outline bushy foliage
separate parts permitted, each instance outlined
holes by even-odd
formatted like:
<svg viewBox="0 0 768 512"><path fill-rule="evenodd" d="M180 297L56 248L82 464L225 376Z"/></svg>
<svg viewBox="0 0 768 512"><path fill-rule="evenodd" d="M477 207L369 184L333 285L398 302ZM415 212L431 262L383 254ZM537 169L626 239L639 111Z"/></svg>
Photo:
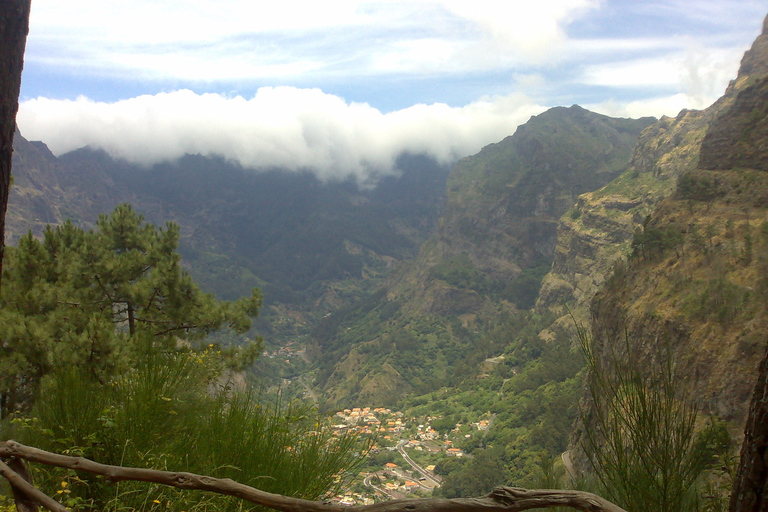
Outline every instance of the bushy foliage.
<svg viewBox="0 0 768 512"><path fill-rule="evenodd" d="M615 346L598 351L587 331L578 327L579 340L587 363L588 405L582 412L583 432L583 448L601 485L601 494L630 512L698 510L702 505L698 491L706 472L713 467L714 458L727 432L722 424L712 422L703 428L697 428L699 413L696 404L675 372L675 365L669 347L657 347L651 362L641 363L636 350L629 343L618 340Z"/></svg>
<svg viewBox="0 0 768 512"><path fill-rule="evenodd" d="M42 242L27 235L6 257L0 314L0 338L4 340L0 357L5 413L15 410L11 427L4 432L43 449L91 458L107 464L199 473L239 481L271 492L316 500L336 491L349 480L345 470L356 468L368 447L351 436L334 436L314 410L299 404L268 403L231 379L259 354L260 342L227 349L205 337L223 327L244 334L261 304L260 292L234 302L221 302L202 292L181 267L177 249L179 227L169 222L163 230L147 223L127 205L120 205L110 216L100 216L96 230L86 232L69 223L46 231ZM75 471L38 468L38 485L75 510L221 510L245 507L234 499L131 482L109 485L104 479Z"/></svg>
<svg viewBox="0 0 768 512"><path fill-rule="evenodd" d="M718 183L709 176L700 176L690 172L679 175L677 183L676 194L677 198L709 202L723 193L720 189Z"/></svg>
<svg viewBox="0 0 768 512"><path fill-rule="evenodd" d="M220 355L209 350L200 354L155 352L142 357L133 369L113 378L105 386L93 381L89 375L75 369L44 378L43 391L30 415L15 419L13 435L43 449L88 457L103 463L175 471L187 471L235 480L271 492L315 500L335 492L346 483L368 448L352 436L334 436L315 412L300 404L263 403L256 394L234 391L228 386L212 388L208 378L210 367ZM152 510L160 507L167 510L223 510L241 507L235 499L203 493L183 491L133 482L110 485L101 478L70 470L40 469L36 482L45 490L76 510Z"/></svg>
<svg viewBox="0 0 768 512"><path fill-rule="evenodd" d="M148 223L128 205L119 205L111 215L101 215L94 230L86 232L69 222L57 227L48 227L41 241L30 234L22 238L17 247L6 250L3 268L3 285L0 300L0 371L0 392L4 414L29 404L42 377L51 373L75 366L83 368L97 381L104 382L111 376L129 367L138 355L152 348L174 351L187 347L211 332L224 327L240 332L247 331L261 304L261 294L254 289L251 296L234 302L221 302L202 292L182 268L177 252L179 227L171 222L162 230ZM242 356L239 361L252 360L260 349L256 342L247 347L231 351L233 356Z"/></svg>
<svg viewBox="0 0 768 512"><path fill-rule="evenodd" d="M637 228L634 234L631 246L632 250L631 256L634 258L642 258L644 260L653 260L662 257L667 250L674 249L683 244L683 235L681 229L675 225L670 225L662 228L652 225L652 220L649 215L644 222L642 228Z"/></svg>
<svg viewBox="0 0 768 512"><path fill-rule="evenodd" d="M431 422L431 427L443 434L454 432L456 446L471 456L466 458L445 457L437 463L436 472L446 478L436 495L451 497L469 497L485 494L498 485L538 486L542 453L550 458L559 456L566 448L571 425L578 415L577 405L582 386L581 371L583 362L567 337L558 336L546 342L539 337L540 331L552 322L552 317L529 314L515 322L499 323L497 336L506 333L503 357L491 364L480 361L473 364L483 368L483 374L469 373L453 386L419 397L407 398L403 406L408 416L440 416ZM467 425L482 418L492 423L492 427L483 432ZM455 432L456 423L463 425L459 433Z"/></svg>

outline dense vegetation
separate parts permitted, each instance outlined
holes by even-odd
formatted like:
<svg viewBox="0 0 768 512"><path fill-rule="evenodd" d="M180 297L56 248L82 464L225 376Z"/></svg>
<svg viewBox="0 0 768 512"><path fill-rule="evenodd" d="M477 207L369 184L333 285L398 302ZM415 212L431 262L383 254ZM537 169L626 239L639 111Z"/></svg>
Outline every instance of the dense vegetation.
<svg viewBox="0 0 768 512"><path fill-rule="evenodd" d="M68 223L46 230L42 241L28 235L5 254L0 320L3 414L10 423L5 433L44 449L89 457L104 463L172 470L185 470L231 478L279 493L316 500L339 489L367 449L351 436L334 437L309 407L269 402L247 390L240 371L260 353L260 339L241 346L224 346L206 335L223 328L244 334L262 303L259 291L235 302L221 302L202 292L181 267L177 249L179 227L169 222L163 230L147 223L128 205L121 205L110 215L101 215L94 231L84 231ZM49 470L38 475L38 486L78 510L166 509L171 510L225 509L234 506L228 499L131 484L112 485L77 471Z"/></svg>
<svg viewBox="0 0 768 512"><path fill-rule="evenodd" d="M251 296L232 302L218 302L212 295L203 293L181 267L177 250L179 229L171 222L163 230L147 223L128 205L121 205L110 215L101 215L96 230L86 232L70 223L47 229L41 241L29 234L20 240L18 247L9 249L5 255L0 313L0 336L4 341L0 358L3 376L0 388L4 415L24 407L34 396L40 380L46 375L74 367L82 368L102 383L129 367L138 356L151 350L176 351L182 346L194 349L193 342L218 329L227 327L239 332L247 332L261 303L260 292L253 290ZM255 340L251 345L234 350L251 361L258 352L260 344Z"/></svg>
<svg viewBox="0 0 768 512"><path fill-rule="evenodd" d="M552 317L526 314L499 324L494 332L506 342L500 357L471 365L476 370L458 375L456 384L425 395L407 398L402 405L407 416L442 416L433 426L446 432L459 424L467 425L470 421L484 418L491 421L491 427L485 431L475 431L458 446L471 456L466 458L444 457L435 470L445 478L439 494L448 497L465 497L483 494L498 485L542 486L542 461L557 458L566 450L571 427L578 414L577 398L581 395L583 361L571 339L561 336L545 342L539 335L540 330L551 323Z"/></svg>

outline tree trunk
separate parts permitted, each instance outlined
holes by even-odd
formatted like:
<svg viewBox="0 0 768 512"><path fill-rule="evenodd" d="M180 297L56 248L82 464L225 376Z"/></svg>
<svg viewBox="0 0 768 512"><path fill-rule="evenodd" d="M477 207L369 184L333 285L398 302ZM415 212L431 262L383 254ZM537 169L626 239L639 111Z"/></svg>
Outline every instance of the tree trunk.
<svg viewBox="0 0 768 512"><path fill-rule="evenodd" d="M128 301L127 306L128 321L129 327L129 332L130 336L135 336L135 311L132 303Z"/></svg>
<svg viewBox="0 0 768 512"><path fill-rule="evenodd" d="M753 395L745 431L745 435L741 451L741 457L730 502L730 512L768 512L768 350L761 364L758 378Z"/></svg>
<svg viewBox="0 0 768 512"><path fill-rule="evenodd" d="M29 26L30 0L0 0L0 276L2 269L2 258L4 250L5 218L9 194L14 135L16 128L15 120L18 108L24 53Z"/></svg>

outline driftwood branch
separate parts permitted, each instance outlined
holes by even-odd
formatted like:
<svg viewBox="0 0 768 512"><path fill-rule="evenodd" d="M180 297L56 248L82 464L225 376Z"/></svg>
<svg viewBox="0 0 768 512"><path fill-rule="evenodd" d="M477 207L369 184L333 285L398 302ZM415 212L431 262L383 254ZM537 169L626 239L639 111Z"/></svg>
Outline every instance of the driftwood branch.
<svg viewBox="0 0 768 512"><path fill-rule="evenodd" d="M515 512L538 508L564 506L587 512L625 512L622 508L592 493L568 490L531 490L509 487L501 487L481 498L435 499L407 499L393 500L366 506L345 506L323 502L316 502L269 493L236 482L230 479L221 479L184 472L174 472L105 465L80 457L64 456L25 446L13 441L0 443L0 459L14 457L48 465L83 471L103 476L108 480L114 482L130 480L157 483L187 490L203 490L231 496L283 512ZM48 508L57 512L64 510L60 505L58 509ZM47 507L46 503L38 502Z"/></svg>

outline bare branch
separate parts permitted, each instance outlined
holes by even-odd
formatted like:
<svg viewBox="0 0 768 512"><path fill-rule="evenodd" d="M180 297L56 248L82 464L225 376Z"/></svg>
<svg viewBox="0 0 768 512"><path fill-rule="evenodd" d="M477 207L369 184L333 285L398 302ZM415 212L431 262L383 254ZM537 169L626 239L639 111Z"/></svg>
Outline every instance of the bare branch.
<svg viewBox="0 0 768 512"><path fill-rule="evenodd" d="M59 503L37 489L4 462L0 460L0 474L8 480L14 491L17 506L17 510L24 512L37 511L37 507L29 503L30 501L40 504L52 512L68 512L68 510ZM17 495L22 494L23 498ZM22 506L18 507L21 502Z"/></svg>
<svg viewBox="0 0 768 512"><path fill-rule="evenodd" d="M39 508L34 500L30 500L26 494L20 489L13 485L11 485L17 512L38 512ZM7 461L8 467L20 477L31 485L33 485L32 477L23 460L18 458L12 458Z"/></svg>
<svg viewBox="0 0 768 512"><path fill-rule="evenodd" d="M372 505L348 507L329 503L304 500L265 492L236 482L230 479L221 479L184 472L173 472L105 465L79 457L64 456L25 446L13 441L0 443L0 458L16 457L39 463L89 472L103 476L113 482L129 480L151 482L188 490L203 490L231 496L284 512L515 512L538 508L565 506L586 512L625 512L623 509L600 497L586 492L566 490L531 490L509 487L502 487L481 498L435 499L406 499L389 501Z"/></svg>

